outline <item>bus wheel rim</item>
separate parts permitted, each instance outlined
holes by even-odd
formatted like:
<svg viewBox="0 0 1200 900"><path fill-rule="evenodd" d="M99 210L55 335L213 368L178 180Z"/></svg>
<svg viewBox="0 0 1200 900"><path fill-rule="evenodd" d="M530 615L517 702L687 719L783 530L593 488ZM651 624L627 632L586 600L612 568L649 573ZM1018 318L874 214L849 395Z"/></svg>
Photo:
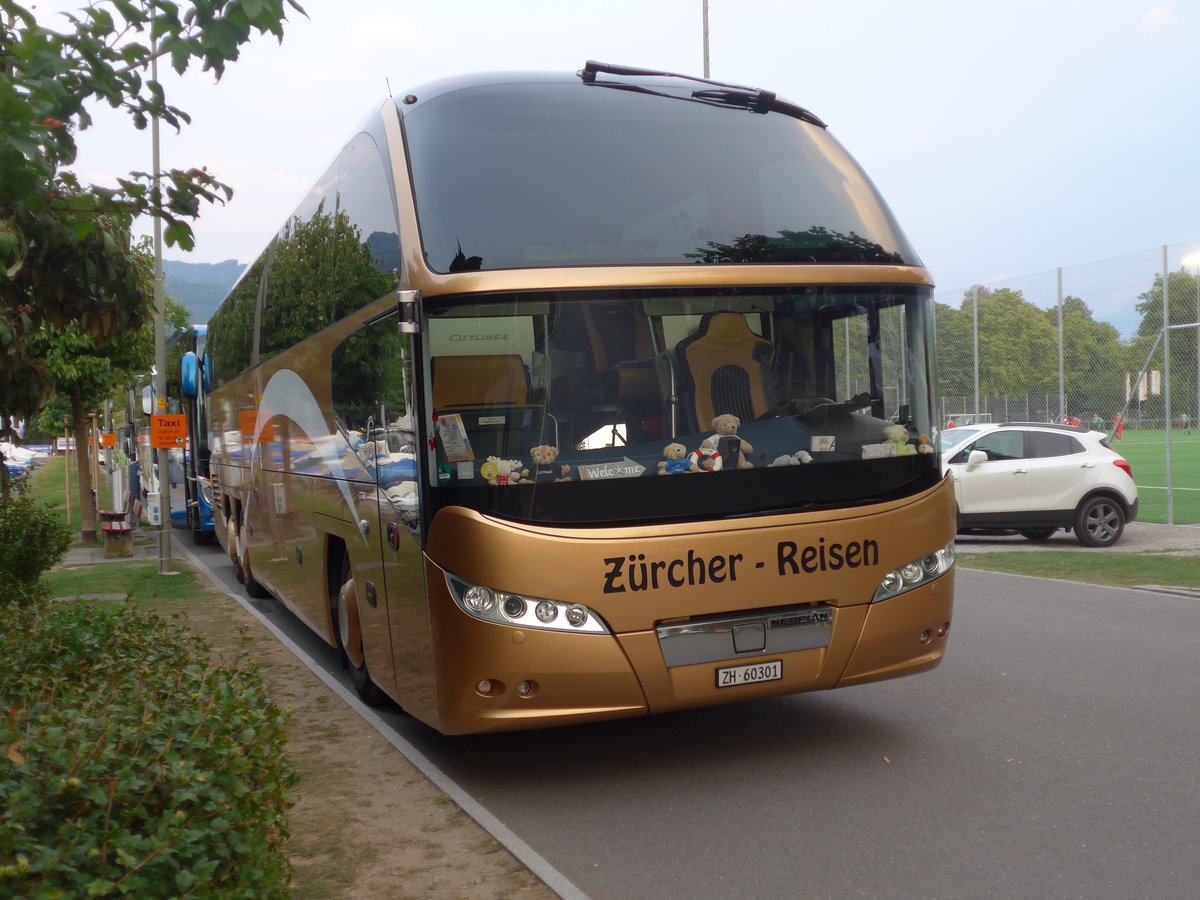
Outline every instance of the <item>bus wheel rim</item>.
<svg viewBox="0 0 1200 900"><path fill-rule="evenodd" d="M338 594L337 614L339 638L344 651L354 668L361 668L363 664L363 650L354 583L352 578L342 586Z"/></svg>

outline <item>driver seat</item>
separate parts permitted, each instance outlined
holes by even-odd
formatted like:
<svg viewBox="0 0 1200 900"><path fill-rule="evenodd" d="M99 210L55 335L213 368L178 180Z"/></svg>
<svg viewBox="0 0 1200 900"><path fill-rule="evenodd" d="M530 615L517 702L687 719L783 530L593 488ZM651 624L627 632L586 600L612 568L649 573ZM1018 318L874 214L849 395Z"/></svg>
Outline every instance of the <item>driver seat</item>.
<svg viewBox="0 0 1200 900"><path fill-rule="evenodd" d="M715 312L703 315L696 332L678 343L675 349L680 371L684 376L684 389L690 392L689 414L697 431L707 428L715 415L734 414L743 423L754 421L769 412L771 405L768 387L772 382L770 368L774 350L773 344L752 332L743 314L728 312Z"/></svg>

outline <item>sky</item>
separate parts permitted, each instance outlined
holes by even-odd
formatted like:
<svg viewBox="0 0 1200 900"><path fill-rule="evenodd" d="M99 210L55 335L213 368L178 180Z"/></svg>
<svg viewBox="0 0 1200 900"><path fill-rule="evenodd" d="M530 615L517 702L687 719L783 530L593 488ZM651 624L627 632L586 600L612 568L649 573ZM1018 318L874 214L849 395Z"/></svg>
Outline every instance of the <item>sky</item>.
<svg viewBox="0 0 1200 900"><path fill-rule="evenodd" d="M989 3L936 0L709 0L711 77L770 90L817 113L870 174L937 283L939 292L1200 240L1200 0L1011 0ZM163 129L162 156L165 167L204 166L236 190L231 203L203 210L191 254L168 248L165 257L195 262L250 261L264 247L365 116L387 97L440 77L468 72L518 70L577 71L589 59L699 75L703 73L702 0L609 0L596 4L564 0L301 0L308 17L291 12L282 45L269 36L256 38L217 83L210 74L161 72L169 101L193 116L180 134ZM76 170L85 181L110 184L114 175L150 168L150 139L112 111L99 109L94 127L80 135ZM36 5L44 21L83 2L49 0Z"/></svg>

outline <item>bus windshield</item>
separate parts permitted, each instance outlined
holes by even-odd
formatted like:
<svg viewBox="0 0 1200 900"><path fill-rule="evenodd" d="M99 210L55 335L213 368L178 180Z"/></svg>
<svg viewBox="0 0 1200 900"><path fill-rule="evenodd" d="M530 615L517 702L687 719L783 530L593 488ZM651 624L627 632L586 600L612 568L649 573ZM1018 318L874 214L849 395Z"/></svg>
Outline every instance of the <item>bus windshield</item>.
<svg viewBox="0 0 1200 900"><path fill-rule="evenodd" d="M826 129L783 114L753 115L733 107L721 109L669 95L677 86L657 84L658 93L641 93L530 76L514 82L448 90L410 108L401 104L425 261L436 272L542 267L655 264L802 263L921 265L918 258L866 175Z"/></svg>
<svg viewBox="0 0 1200 900"><path fill-rule="evenodd" d="M930 410L928 289L923 287L801 287L725 289L708 294L691 290L624 290L616 292L533 292L486 298L428 298L425 379L435 426L435 464L429 467L432 507L464 506L516 520L558 525L682 520L851 506L909 495L937 484L938 476Z"/></svg>

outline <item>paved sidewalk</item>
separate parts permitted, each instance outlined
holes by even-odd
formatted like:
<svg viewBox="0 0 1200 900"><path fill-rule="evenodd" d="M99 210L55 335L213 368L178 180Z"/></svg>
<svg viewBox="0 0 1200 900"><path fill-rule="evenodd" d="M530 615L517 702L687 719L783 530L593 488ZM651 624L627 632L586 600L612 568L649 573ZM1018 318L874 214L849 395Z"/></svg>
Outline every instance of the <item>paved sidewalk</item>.
<svg viewBox="0 0 1200 900"><path fill-rule="evenodd" d="M88 565L111 562L158 560L158 543L156 533L149 533L135 533L133 540L132 555L128 557L107 558L104 545L87 547L75 546L70 548L57 568ZM176 551L172 556L181 556Z"/></svg>
<svg viewBox="0 0 1200 900"><path fill-rule="evenodd" d="M1070 531L1059 531L1046 541L1031 541L1019 535L959 535L956 540L956 552L961 555L977 552L1017 551L1030 552L1057 550L1102 553L1112 552L1143 553L1200 557L1200 525L1168 525L1134 522L1127 525L1121 539L1110 548L1093 548L1082 545Z"/></svg>

